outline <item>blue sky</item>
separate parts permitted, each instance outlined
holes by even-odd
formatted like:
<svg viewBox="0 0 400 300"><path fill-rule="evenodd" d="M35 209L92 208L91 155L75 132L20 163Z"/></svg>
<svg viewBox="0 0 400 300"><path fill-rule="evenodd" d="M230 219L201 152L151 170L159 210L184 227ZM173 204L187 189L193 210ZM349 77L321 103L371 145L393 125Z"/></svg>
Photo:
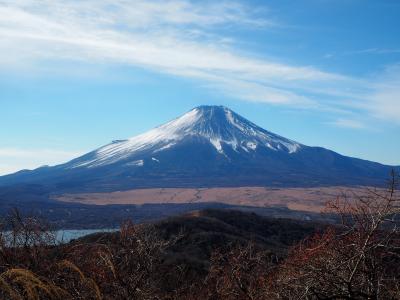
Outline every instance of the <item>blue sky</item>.
<svg viewBox="0 0 400 300"><path fill-rule="evenodd" d="M165 122L201 104L226 105L266 129L308 145L326 147L343 154L390 164L400 165L400 1L390 0L221 1L200 1L178 0L165 1L91 0L52 1L48 0L0 0L0 175L22 169L63 162L114 140L133 136Z"/></svg>

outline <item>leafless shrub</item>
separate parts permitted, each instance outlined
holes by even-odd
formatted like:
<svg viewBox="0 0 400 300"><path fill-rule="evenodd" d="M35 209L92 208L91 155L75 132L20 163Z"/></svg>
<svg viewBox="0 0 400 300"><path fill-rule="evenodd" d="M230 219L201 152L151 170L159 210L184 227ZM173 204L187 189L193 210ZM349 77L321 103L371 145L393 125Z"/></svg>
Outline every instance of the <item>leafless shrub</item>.
<svg viewBox="0 0 400 300"><path fill-rule="evenodd" d="M0 230L0 270L4 271L10 268L26 267L30 269L35 269L43 266L48 259L50 254L50 247L56 245L56 236L54 231L50 230L49 226L45 221L32 217L22 217L18 210L13 210L7 218L2 222Z"/></svg>
<svg viewBox="0 0 400 300"><path fill-rule="evenodd" d="M154 229L148 226L136 226L130 222L126 222L121 228L119 245L114 247L113 258L115 269L119 271L116 274L116 281L119 287L119 294L121 298L140 299L149 299L155 297L153 296L161 291L157 291L159 277L157 276L157 268L161 263L164 251L171 243L171 241L166 241L158 237Z"/></svg>
<svg viewBox="0 0 400 300"><path fill-rule="evenodd" d="M211 264L208 276L205 281L205 288L206 294L203 296L208 299L264 299L268 296L267 276L271 270L273 258L271 254L256 248L255 244L251 243L245 246L237 245L227 252L215 251L211 258Z"/></svg>
<svg viewBox="0 0 400 300"><path fill-rule="evenodd" d="M398 177L393 173L387 190L368 189L365 194L349 199L342 197L328 204L328 210L341 215L342 223L340 228L331 228L323 234L315 236L293 248L285 263L281 265L278 273L271 277L270 281L275 291L274 297L278 299L400 299L399 289L400 285L400 247L399 208L400 200L397 194L397 183Z"/></svg>
<svg viewBox="0 0 400 300"><path fill-rule="evenodd" d="M80 243L72 245L65 250L68 264L67 265L71 264L70 270L74 270L73 266L79 267L80 274L77 268L75 274L82 279L78 281L79 284L89 279L96 282L105 299L154 299L155 295L161 295L159 280L163 279L158 275L158 269L162 262L164 251L174 241L167 241L160 238L150 225L135 225L130 221L124 223L121 227L118 238L113 237L113 240L106 244L96 243ZM82 289L81 284L77 287L68 287L77 290Z"/></svg>
<svg viewBox="0 0 400 300"><path fill-rule="evenodd" d="M3 272L0 276L0 293L4 298L19 299L59 299L63 298L72 299L153 299L155 295L161 294L158 283L161 279L156 269L161 263L164 251L173 241L166 241L158 237L155 231L149 226L135 225L131 222L127 222L122 225L118 236L108 243L82 242L56 246L55 236L48 232L43 225L33 218L23 218L16 210L8 220L7 232L2 235L0 241L0 268Z"/></svg>

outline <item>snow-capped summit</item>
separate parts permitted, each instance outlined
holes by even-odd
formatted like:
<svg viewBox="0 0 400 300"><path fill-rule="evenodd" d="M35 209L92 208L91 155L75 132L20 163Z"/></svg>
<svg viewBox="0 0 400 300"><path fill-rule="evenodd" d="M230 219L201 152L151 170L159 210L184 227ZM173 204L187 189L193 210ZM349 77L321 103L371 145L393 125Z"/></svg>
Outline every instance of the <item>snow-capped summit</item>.
<svg viewBox="0 0 400 300"><path fill-rule="evenodd" d="M164 187L272 186L280 187L285 186L297 187L325 185L374 185L381 184L389 173L392 167L372 162L344 156L320 147L310 147L283 137L263 129L224 106L200 106L169 122L140 135L124 140L115 140L109 144L64 164L51 167L40 168L30 171L23 171L0 177L0 186L30 183L45 185L53 192L110 191L137 188Z"/></svg>
<svg viewBox="0 0 400 300"><path fill-rule="evenodd" d="M70 168L85 167L96 167L114 163L146 150L154 154L169 148L190 137L203 139L208 142L222 155L227 155L224 151L227 147L232 149L237 152L242 151L250 152L256 150L257 147L266 147L275 151L283 151L289 153L295 153L301 146L301 144L267 131L263 129L229 109L222 106L201 106L193 109L180 117L140 135L124 140L119 140L115 141L110 144L100 148L84 159L74 161Z"/></svg>

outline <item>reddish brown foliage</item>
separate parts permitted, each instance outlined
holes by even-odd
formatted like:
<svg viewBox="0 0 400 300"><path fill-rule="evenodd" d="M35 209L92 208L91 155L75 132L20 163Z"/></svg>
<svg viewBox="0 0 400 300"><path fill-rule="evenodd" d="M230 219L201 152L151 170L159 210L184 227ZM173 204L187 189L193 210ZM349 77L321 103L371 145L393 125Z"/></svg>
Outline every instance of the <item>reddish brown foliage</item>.
<svg viewBox="0 0 400 300"><path fill-rule="evenodd" d="M204 290L206 299L266 299L268 292L267 276L271 270L275 259L273 255L255 248L255 244L250 244L246 246L237 246L226 252L216 251L211 258L211 266L203 288Z"/></svg>
<svg viewBox="0 0 400 300"><path fill-rule="evenodd" d="M293 248L285 262L281 265L278 272L271 277L271 283L275 292L275 298L282 299L400 299L400 253L399 208L400 200L396 195L396 178L393 174L389 189L385 192L378 192L374 190L368 190L366 194L360 196L355 200L350 201L345 198L338 199L334 202L328 204L330 211L340 214L342 221L341 228L331 228L322 235L317 235Z"/></svg>

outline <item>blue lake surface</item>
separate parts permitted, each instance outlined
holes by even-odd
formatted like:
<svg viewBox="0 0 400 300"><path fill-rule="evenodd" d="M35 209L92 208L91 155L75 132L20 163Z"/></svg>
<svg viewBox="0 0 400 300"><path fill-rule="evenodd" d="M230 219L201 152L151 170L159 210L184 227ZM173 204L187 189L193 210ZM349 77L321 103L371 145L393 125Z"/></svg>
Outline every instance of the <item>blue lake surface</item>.
<svg viewBox="0 0 400 300"><path fill-rule="evenodd" d="M64 230L53 231L49 232L52 237L55 237L55 240L51 238L48 242L52 245L55 241L58 244L67 243L74 239L77 239L84 236L95 233L103 232L107 233L110 232L114 232L120 230L117 228L115 229L78 229L68 230L62 229ZM6 243L6 245L13 245L14 241L16 241L16 245L21 245L25 242L25 237L23 233L15 236L13 234L11 231L1 231L2 238Z"/></svg>
<svg viewBox="0 0 400 300"><path fill-rule="evenodd" d="M58 243L67 243L72 240L75 239L94 233L105 232L114 232L120 230L118 229L77 229L75 230L60 230L56 232L56 239Z"/></svg>

